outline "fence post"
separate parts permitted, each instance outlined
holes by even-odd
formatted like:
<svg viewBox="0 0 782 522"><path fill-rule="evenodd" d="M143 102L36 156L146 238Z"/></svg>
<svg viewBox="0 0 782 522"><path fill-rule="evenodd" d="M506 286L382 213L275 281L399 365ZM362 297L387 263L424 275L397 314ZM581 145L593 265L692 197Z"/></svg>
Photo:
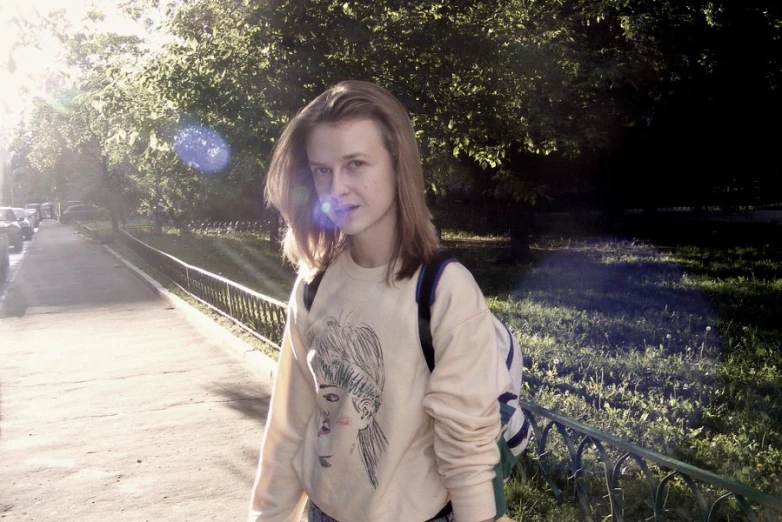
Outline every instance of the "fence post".
<svg viewBox="0 0 782 522"><path fill-rule="evenodd" d="M235 318L236 316L234 309L234 305L232 297L231 289L231 285L227 283L223 283L225 284L228 308L228 312L230 316Z"/></svg>

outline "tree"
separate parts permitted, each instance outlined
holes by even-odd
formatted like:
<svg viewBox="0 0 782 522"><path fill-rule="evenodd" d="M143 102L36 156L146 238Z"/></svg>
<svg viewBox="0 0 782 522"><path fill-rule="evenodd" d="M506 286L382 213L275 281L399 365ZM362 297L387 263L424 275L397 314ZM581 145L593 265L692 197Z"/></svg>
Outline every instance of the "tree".
<svg viewBox="0 0 782 522"><path fill-rule="evenodd" d="M493 224L511 229L511 261L529 257L528 238L534 209L549 198L577 200L593 192L601 196L592 200L618 209L633 201L632 171L647 179L639 204L651 205L677 193L682 200L703 196L706 187L721 183L711 173L725 163L741 178L744 172L768 171L773 136L736 135L735 127L758 128L778 112L780 8L775 5L738 6L724 1L585 0L546 2L514 0L501 4L472 0L457 3L396 1L382 3L286 0L259 3L204 0L152 10L145 2L133 0L124 5L151 33L171 34L166 46L153 50L119 35L77 33L71 61L90 73L81 80L81 130L89 120L100 139L81 139L82 152L99 141L107 172L106 183L122 183L148 211L166 205L170 216L229 215L236 206L259 210L263 175L276 139L286 122L301 106L328 87L346 78L364 79L386 86L406 104L418 133L430 194L436 199L457 186L471 186L476 212L499 217ZM175 144L184 134L216 133L230 149L230 159L218 173L203 176L176 156ZM736 110L735 93L747 101L748 111ZM54 155L56 139L48 145Z"/></svg>

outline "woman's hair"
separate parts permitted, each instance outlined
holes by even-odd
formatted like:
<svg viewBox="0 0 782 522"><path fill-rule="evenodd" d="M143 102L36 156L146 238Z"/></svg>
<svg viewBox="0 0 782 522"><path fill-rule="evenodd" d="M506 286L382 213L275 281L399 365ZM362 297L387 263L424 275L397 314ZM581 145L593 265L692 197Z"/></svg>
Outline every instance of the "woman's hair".
<svg viewBox="0 0 782 522"><path fill-rule="evenodd" d="M402 104L390 93L382 87L364 81L344 81L325 91L302 109L287 125L274 149L266 182L265 193L266 202L279 210L288 226L282 247L285 255L306 278L324 270L346 247L349 240L337 227L323 225L328 221L321 212L306 153L306 146L309 135L317 125L368 119L378 123L385 146L391 157L396 175L397 187L396 203L398 216L392 260L387 271L387 282L411 277L420 265L431 260L438 246L437 236L426 204L424 182L419 152L410 117Z"/></svg>

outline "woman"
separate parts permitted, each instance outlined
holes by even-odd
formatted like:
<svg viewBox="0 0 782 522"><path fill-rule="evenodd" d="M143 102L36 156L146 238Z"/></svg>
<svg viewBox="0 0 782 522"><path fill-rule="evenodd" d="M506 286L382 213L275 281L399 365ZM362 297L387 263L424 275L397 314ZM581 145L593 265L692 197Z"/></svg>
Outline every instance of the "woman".
<svg viewBox="0 0 782 522"><path fill-rule="evenodd" d="M426 203L420 158L410 118L401 103L385 89L367 82L347 81L330 88L302 109L288 124L275 149L267 178L266 199L279 210L289 227L283 244L286 257L300 269L294 286L249 515L251 521L298 521L308 497L310 521L476 522L494 520L493 469L499 458L496 442L500 427L496 388L511 386L496 349L491 315L471 274L459 263L448 263L438 284L431 319L437 366L430 374L421 351L415 295L418 270L436 254L437 238ZM305 286L320 273L316 300L305 306Z"/></svg>

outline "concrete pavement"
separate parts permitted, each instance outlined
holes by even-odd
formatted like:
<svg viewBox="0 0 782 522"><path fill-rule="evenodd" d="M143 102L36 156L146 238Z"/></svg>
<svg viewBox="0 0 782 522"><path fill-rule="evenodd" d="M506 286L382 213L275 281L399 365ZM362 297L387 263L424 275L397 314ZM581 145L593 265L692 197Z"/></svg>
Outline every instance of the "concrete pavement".
<svg viewBox="0 0 782 522"><path fill-rule="evenodd" d="M234 338L187 306L178 305L99 245L88 242L68 227L50 220L41 227L0 305L0 520L9 521L141 522L146 521L244 521L268 404L273 363Z"/></svg>

